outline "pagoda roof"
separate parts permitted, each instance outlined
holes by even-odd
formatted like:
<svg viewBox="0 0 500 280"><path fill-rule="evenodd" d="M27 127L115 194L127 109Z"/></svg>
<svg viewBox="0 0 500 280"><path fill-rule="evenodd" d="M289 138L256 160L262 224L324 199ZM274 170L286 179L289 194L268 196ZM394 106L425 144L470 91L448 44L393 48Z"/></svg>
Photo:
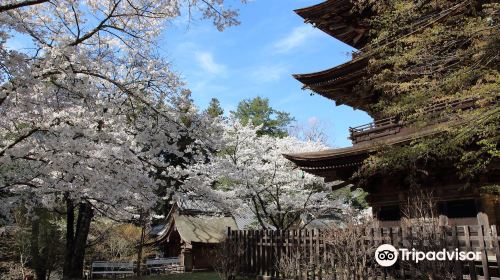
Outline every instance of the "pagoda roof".
<svg viewBox="0 0 500 280"><path fill-rule="evenodd" d="M366 67L368 64L368 58L358 58L341 65L323 71L306 74L293 74L294 78L301 82L304 86L303 88L309 89L327 98L335 101L337 105L341 105L346 104L356 109L360 109L365 111L369 111L369 106L372 100L372 96L367 96L360 92L354 92L354 86L358 84L359 80L366 74Z"/></svg>
<svg viewBox="0 0 500 280"><path fill-rule="evenodd" d="M387 137L377 141L364 142L360 144L345 148L333 149L315 152L311 152L292 154L284 154L283 156L297 165L301 169L309 173L325 178L325 182L332 182L338 180L348 181L352 176L369 156L383 146L400 145L404 145L418 138L424 137L438 133L438 124L423 128L413 127L402 133Z"/></svg>
<svg viewBox="0 0 500 280"><path fill-rule="evenodd" d="M305 22L309 22L326 33L351 46L358 49L366 45L368 40L367 36L368 26L360 21L360 16L353 15L351 11L353 5L350 0L328 0L319 4L305 8L294 10L298 15L305 19Z"/></svg>

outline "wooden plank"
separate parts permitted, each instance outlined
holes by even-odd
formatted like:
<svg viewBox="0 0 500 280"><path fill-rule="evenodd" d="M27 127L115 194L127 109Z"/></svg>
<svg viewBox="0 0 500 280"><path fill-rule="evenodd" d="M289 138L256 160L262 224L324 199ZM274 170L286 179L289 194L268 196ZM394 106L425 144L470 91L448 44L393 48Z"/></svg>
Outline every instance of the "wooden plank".
<svg viewBox="0 0 500 280"><path fill-rule="evenodd" d="M283 230L280 230L276 232L277 236L276 237L276 251L275 260L276 264L279 264L281 261L281 255L283 248L282 235L283 237ZM276 268L276 277L280 277L280 274L278 270Z"/></svg>
<svg viewBox="0 0 500 280"><path fill-rule="evenodd" d="M303 252L301 245L302 247L302 232L303 231L299 230L297 232L297 246L299 254L303 255L301 254L303 254L302 250ZM303 275L303 271L300 269L299 268L298 274L299 280L302 280Z"/></svg>
<svg viewBox="0 0 500 280"><path fill-rule="evenodd" d="M470 226L464 226L464 238L466 241L466 251L472 251L472 244L470 238ZM468 264L469 271L469 275L471 280L477 280L477 275L475 265L473 261L469 261Z"/></svg>
<svg viewBox="0 0 500 280"><path fill-rule="evenodd" d="M243 258L244 266L241 272L246 273L248 273L249 269L249 262L250 246L249 242L250 244L249 232L248 230L244 230L243 236L244 240L244 251Z"/></svg>
<svg viewBox="0 0 500 280"><path fill-rule="evenodd" d="M489 273L488 256L487 251L485 245L485 234L487 234L487 229L484 225L480 225L480 228L478 232L479 236L479 247L481 254L481 260L483 272L483 279L487 280L491 280Z"/></svg>
<svg viewBox="0 0 500 280"><path fill-rule="evenodd" d="M284 230L280 230L279 234L278 243L279 249L277 257L277 261L278 263L281 262L282 259L285 254L286 249L285 240L284 238L286 234L286 231ZM278 278L280 276L278 271Z"/></svg>
<svg viewBox="0 0 500 280"><path fill-rule="evenodd" d="M314 248L313 239L314 229L308 231L308 240L309 258L309 266L311 269L311 270L308 274L308 279L312 279L310 278L311 276L313 280L314 278L314 268L313 270L314 264Z"/></svg>
<svg viewBox="0 0 500 280"><path fill-rule="evenodd" d="M268 230L264 230L263 233L262 243L263 249L262 261L263 269L263 275L268 275L269 271L268 270Z"/></svg>
<svg viewBox="0 0 500 280"><path fill-rule="evenodd" d="M303 230L304 233L303 234L304 250L307 258L304 260L306 263L308 269L305 270L306 279L310 279L310 270L309 268L311 264L310 263L310 253L309 248L310 250L309 243L309 237L311 232L308 230Z"/></svg>
<svg viewBox="0 0 500 280"><path fill-rule="evenodd" d="M247 232L248 244L248 266L247 271L244 272L248 274L254 273L253 266L253 259L254 245L253 232L252 230L248 230Z"/></svg>
<svg viewBox="0 0 500 280"><path fill-rule="evenodd" d="M497 230L496 225L492 225L491 228L491 233L492 243L493 249L495 253L497 265L497 275L499 275L500 277L500 246L499 246Z"/></svg>
<svg viewBox="0 0 500 280"><path fill-rule="evenodd" d="M325 263L328 258L328 247L326 243L326 238L324 236L324 232L321 238L323 246L323 260L325 260ZM330 266L329 269L332 269ZM323 273L323 270L322 271Z"/></svg>
<svg viewBox="0 0 500 280"><path fill-rule="evenodd" d="M378 245L384 244L384 228L380 227L382 228L378 228L377 231L379 239L379 241ZM383 278L384 280L388 278L387 272L387 268L385 266L383 269Z"/></svg>
<svg viewBox="0 0 500 280"><path fill-rule="evenodd" d="M321 271L322 265L318 265L324 262L321 260L320 241L320 229L316 230L315 239L315 259L314 261L318 268L318 279L322 279L322 275Z"/></svg>
<svg viewBox="0 0 500 280"><path fill-rule="evenodd" d="M415 227L411 227L411 226L407 228L407 239L408 247L405 248L412 248L414 247L412 243L413 241L413 236L415 235L413 231L414 231ZM416 278L415 267L412 265L411 264L409 268L410 270L410 279L414 279Z"/></svg>
<svg viewBox="0 0 500 280"><path fill-rule="evenodd" d="M248 232L249 231L245 230L243 232L244 243L243 248L243 262L244 266L245 267L241 268L241 272L245 272L249 270L249 263L248 258L250 250L249 249L249 241Z"/></svg>
<svg viewBox="0 0 500 280"><path fill-rule="evenodd" d="M400 227L398 229L397 235L398 233L398 247L400 248L404 248L404 245L403 229L404 228ZM404 280L405 279L407 278L405 276L406 272L404 268L404 266L401 261L400 264L400 273Z"/></svg>
<svg viewBox="0 0 500 280"><path fill-rule="evenodd" d="M238 244L238 246L241 244L242 240L242 231L236 231L236 244ZM241 267L241 260L242 259L238 260L237 261Z"/></svg>
<svg viewBox="0 0 500 280"><path fill-rule="evenodd" d="M238 235L240 235L239 242L238 246L241 246L242 251L243 249L243 253L241 256L238 261L240 269L241 269L241 267L245 265L245 259L246 253L245 255L246 250L245 246L246 244L246 240L247 240L245 235L245 231L240 230L237 232L241 233Z"/></svg>
<svg viewBox="0 0 500 280"><path fill-rule="evenodd" d="M457 280L458 279L463 279L463 268L462 261L458 260L454 262L454 274ZM452 243L449 243L455 245L454 247L458 248L460 252L460 246L458 236L458 229L456 225L455 225L451 227L452 235Z"/></svg>
<svg viewBox="0 0 500 280"><path fill-rule="evenodd" d="M257 260L258 248L257 232L256 230L252 230L252 269L252 273L253 273L257 274L258 272Z"/></svg>
<svg viewBox="0 0 500 280"><path fill-rule="evenodd" d="M275 277L275 268L274 264L275 260L275 255L276 253L275 248L278 248L274 245L276 244L275 235L275 231L273 230L274 231L270 231L270 242L269 251L270 257L269 255L269 260L268 264L270 272L269 276Z"/></svg>
<svg viewBox="0 0 500 280"><path fill-rule="evenodd" d="M291 255L291 251L290 253L291 245L291 241L292 241L290 233L292 232L288 230L285 234L286 234L285 241L286 239L286 249L285 247L286 251L285 254L287 257L288 259Z"/></svg>
<svg viewBox="0 0 500 280"><path fill-rule="evenodd" d="M298 231L294 230L292 232L292 240L291 238L292 243L290 255L290 258L293 258L294 254L297 254L298 246L297 248L296 238L297 232ZM294 278L299 277L299 271L295 271L293 272Z"/></svg>
<svg viewBox="0 0 500 280"><path fill-rule="evenodd" d="M263 270L263 266L262 259L263 261L262 255L263 257L263 251L262 240L263 230L259 230L257 234L258 234L258 253L256 259L258 263L257 265L258 267L258 271L260 275L263 275L264 271Z"/></svg>
<svg viewBox="0 0 500 280"><path fill-rule="evenodd" d="M264 270L264 275L269 275L269 230L265 229L267 230L264 230L264 238L261 240L263 241L264 255L262 256L263 260Z"/></svg>

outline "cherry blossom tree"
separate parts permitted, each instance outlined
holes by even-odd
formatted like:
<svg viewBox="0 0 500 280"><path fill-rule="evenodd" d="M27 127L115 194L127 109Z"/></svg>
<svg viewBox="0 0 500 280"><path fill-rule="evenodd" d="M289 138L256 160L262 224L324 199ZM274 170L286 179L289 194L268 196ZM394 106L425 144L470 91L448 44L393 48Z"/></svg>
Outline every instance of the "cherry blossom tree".
<svg viewBox="0 0 500 280"><path fill-rule="evenodd" d="M310 214L313 218L343 206L331 197L331 193L321 178L300 171L294 164L283 157L283 153L291 153L322 150L328 148L318 142L304 142L292 137L277 138L265 135L258 136L259 127L254 127L250 124L245 126L237 121L229 121L224 130L221 149L211 155L210 161L194 165L190 171L191 175L184 186L192 188L192 193L214 201L236 215L249 210L253 212L262 228L288 229L297 222L302 214Z"/></svg>
<svg viewBox="0 0 500 280"><path fill-rule="evenodd" d="M306 123L302 123L296 122L290 126L288 131L289 135L297 138L304 141L310 141L324 143L326 144L329 141L327 132L329 129L328 123L323 122L319 120L319 119L315 117L310 117Z"/></svg>
<svg viewBox="0 0 500 280"><path fill-rule="evenodd" d="M67 222L64 279L81 278L86 243L90 224L94 215L101 214L116 218L127 219L152 207L156 199L153 192L157 183L151 174L157 173L175 177L178 168L164 159L170 154L182 158L189 152L192 159L197 157L191 146L209 140L207 128L214 121L199 115L191 105L187 110L178 110L186 102L182 83L168 62L157 53L157 38L167 22L181 15L181 11L212 20L219 30L238 23L236 10L226 9L220 0L187 0L181 1L159 0L37 0L11 1L0 2L0 187L1 209L5 217L9 209L20 203L37 207L52 207L65 205ZM28 47L24 49L14 49L8 46L14 40L23 39ZM178 141L187 137L193 140L179 149Z"/></svg>

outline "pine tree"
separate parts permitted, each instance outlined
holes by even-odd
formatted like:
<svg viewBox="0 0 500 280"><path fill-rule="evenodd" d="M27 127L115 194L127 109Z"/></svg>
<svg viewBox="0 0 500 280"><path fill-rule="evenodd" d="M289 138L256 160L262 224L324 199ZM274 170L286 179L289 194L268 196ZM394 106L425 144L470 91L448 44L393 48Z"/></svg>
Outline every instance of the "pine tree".
<svg viewBox="0 0 500 280"><path fill-rule="evenodd" d="M212 98L209 104L209 106L206 110L206 112L210 117L215 118L222 116L224 114L224 110L221 108L219 100L216 98Z"/></svg>
<svg viewBox="0 0 500 280"><path fill-rule="evenodd" d="M262 126L258 133L259 136L266 135L277 137L283 137L288 135L287 128L294 120L294 119L289 113L276 110L269 105L269 99L267 98L256 97L253 99L247 99L240 102L235 112L231 112L233 116L237 119L244 125L247 125L250 121L253 126Z"/></svg>

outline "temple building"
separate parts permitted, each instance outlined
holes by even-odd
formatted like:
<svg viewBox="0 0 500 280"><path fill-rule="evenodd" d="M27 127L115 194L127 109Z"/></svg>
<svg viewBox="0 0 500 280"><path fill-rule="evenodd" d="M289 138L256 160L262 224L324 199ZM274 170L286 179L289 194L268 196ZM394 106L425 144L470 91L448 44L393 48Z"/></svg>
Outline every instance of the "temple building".
<svg viewBox="0 0 500 280"><path fill-rule="evenodd" d="M213 256L212 252L216 245L226 240L228 228L239 229L237 222L233 217L218 208L213 204L187 197L177 198L164 222L154 227L149 236L154 240L147 245L156 247L164 258L180 258L180 265L184 271L203 270L212 269Z"/></svg>
<svg viewBox="0 0 500 280"><path fill-rule="evenodd" d="M306 74L297 74L293 76L304 85L303 89L308 89L333 101L338 105L346 105L366 112L374 119L373 123L350 128L351 147L316 152L284 155L302 170L324 178L326 182L342 181L346 183L336 185L337 188L350 184L352 176L369 156L385 145L405 145L416 139L436 134L436 128L443 120L431 121L425 128L413 126L411 122L404 121L397 116L383 118L376 112L371 110L371 106L377 102L377 94L367 94L371 91L357 91L355 87L361 78L367 74L368 59L362 56L362 49L370 42L369 27L363 19L370 16L370 11L363 11L356 15L352 15L352 3L348 0L328 0L322 3L294 11L309 23L335 38L359 50L350 61L339 66L319 72ZM479 186L500 182L500 168L497 164L490 174L479 179L467 187L457 176L452 163L442 161L430 170L434 170L423 179L422 187L430 190L437 201L439 214L446 218L449 225L474 224L500 224L500 205L496 196L480 193ZM402 207L408 201L409 187L404 183L405 173L392 176L373 175L362 188L369 193L367 200L372 207L374 217L378 219L382 225L396 225L401 218ZM474 109L474 99L435 104L425 110L429 114L447 110L463 110Z"/></svg>

